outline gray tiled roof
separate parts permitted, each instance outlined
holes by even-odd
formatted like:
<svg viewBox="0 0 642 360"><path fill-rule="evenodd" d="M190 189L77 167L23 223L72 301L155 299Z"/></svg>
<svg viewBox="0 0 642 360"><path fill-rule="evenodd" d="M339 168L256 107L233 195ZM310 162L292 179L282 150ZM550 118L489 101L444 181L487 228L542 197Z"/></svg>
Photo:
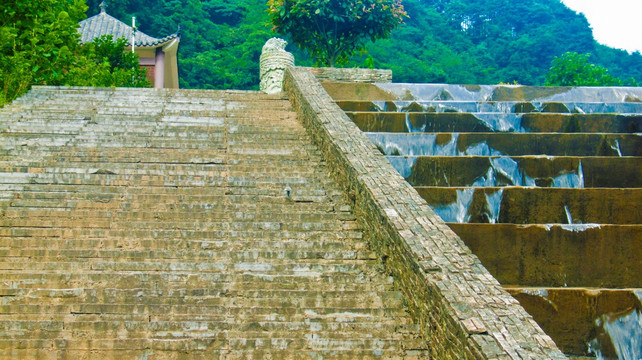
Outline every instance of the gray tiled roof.
<svg viewBox="0 0 642 360"><path fill-rule="evenodd" d="M90 42L103 35L113 35L114 39L121 38L126 38L131 45L132 27L102 11L100 13L80 22L79 27L79 31L81 35L81 43ZM176 38L179 38L179 34L175 33L160 39L149 36L140 31L136 31L135 36L135 46L142 47L156 47L164 44Z"/></svg>

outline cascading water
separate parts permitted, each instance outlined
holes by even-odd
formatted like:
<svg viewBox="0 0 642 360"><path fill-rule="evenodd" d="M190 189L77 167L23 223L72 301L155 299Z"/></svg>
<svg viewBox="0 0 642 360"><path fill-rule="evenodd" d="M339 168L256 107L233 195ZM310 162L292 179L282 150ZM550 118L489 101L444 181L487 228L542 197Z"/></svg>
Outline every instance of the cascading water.
<svg viewBox="0 0 642 360"><path fill-rule="evenodd" d="M569 209L568 206L565 206L564 208L568 224L572 225L573 223L573 219Z"/></svg>
<svg viewBox="0 0 642 360"><path fill-rule="evenodd" d="M489 194L485 193L486 202L489 215L489 223L493 224L497 223L499 219L500 209L503 193L503 189L501 189L495 193Z"/></svg>
<svg viewBox="0 0 642 360"><path fill-rule="evenodd" d="M425 156L502 156L502 153L490 147L486 142L482 142L471 145L463 151L458 150L459 133L453 133L449 142L442 145L437 145L437 134L417 134L413 135L392 133L365 133L368 137L375 145L383 150L385 154L392 155Z"/></svg>
<svg viewBox="0 0 642 360"><path fill-rule="evenodd" d="M581 161L579 161L577 173L573 173L563 174L558 176L553 179L553 183L552 187L561 188L575 188L580 189L584 188L584 176Z"/></svg>
<svg viewBox="0 0 642 360"><path fill-rule="evenodd" d="M627 313L616 318L605 315L596 320L596 325L604 329L614 347L619 360L638 360L642 359L642 313L640 309L633 309ZM601 351L602 345L597 338L588 343L589 353L596 355L596 358L601 360L605 359ZM642 304L642 291L637 291L636 294Z"/></svg>
<svg viewBox="0 0 642 360"><path fill-rule="evenodd" d="M411 122L410 121L409 115L410 115L407 111L405 114L405 123L409 133L424 133L427 125L425 122L422 127L418 128L414 128Z"/></svg>
<svg viewBox="0 0 642 360"><path fill-rule="evenodd" d="M619 157L622 157L622 153L621 153L619 141L616 138L615 143L615 145L611 145L611 148L616 151Z"/></svg>
<svg viewBox="0 0 642 360"><path fill-rule="evenodd" d="M521 115L508 113L479 113L474 115L491 129L498 132L519 132L523 133L527 131L521 126L521 122L522 118Z"/></svg>
<svg viewBox="0 0 642 360"><path fill-rule="evenodd" d="M490 187L495 186L495 172L491 166L486 174L475 181L472 187L460 190L456 190L456 201L446 205L432 207L435 212L446 222L467 223L470 219L469 209L472 202L473 196L476 188L483 187ZM486 195L487 208L489 211L489 218L493 223L497 222L499 215L499 211L503 193L503 188L490 196Z"/></svg>
<svg viewBox="0 0 642 360"><path fill-rule="evenodd" d="M412 174L412 168L417 160L417 156L408 156L406 157L396 156L394 157L387 157L388 160L395 169L402 177L407 178Z"/></svg>

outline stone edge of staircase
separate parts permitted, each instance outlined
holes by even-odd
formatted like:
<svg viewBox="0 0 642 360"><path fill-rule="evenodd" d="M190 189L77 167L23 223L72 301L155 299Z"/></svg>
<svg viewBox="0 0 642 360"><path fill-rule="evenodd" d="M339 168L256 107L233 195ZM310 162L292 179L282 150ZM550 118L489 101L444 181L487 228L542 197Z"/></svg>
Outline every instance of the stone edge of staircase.
<svg viewBox="0 0 642 360"><path fill-rule="evenodd" d="M313 73L304 68L295 67L287 69L284 80L284 89L309 134L321 151L330 168L354 205L355 215L363 227L366 237L408 300L408 307L430 348L431 355L437 359L566 359L566 357L525 310L491 275L457 235L436 215L419 195L395 170L368 139L334 102L321 85Z"/></svg>

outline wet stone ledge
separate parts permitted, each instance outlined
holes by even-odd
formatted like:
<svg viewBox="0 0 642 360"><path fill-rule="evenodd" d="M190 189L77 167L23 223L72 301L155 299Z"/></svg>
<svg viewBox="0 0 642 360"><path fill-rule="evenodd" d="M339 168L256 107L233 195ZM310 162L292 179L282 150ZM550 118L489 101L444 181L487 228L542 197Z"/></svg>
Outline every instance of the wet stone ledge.
<svg viewBox="0 0 642 360"><path fill-rule="evenodd" d="M372 69L350 68L329 68L325 67L319 68L311 68L304 68L312 73L321 81L339 82L360 83L392 83L392 71L384 69Z"/></svg>
<svg viewBox="0 0 642 360"><path fill-rule="evenodd" d="M336 177L354 203L355 214L371 244L389 272L394 276L408 300L409 310L418 323L435 359L562 359L566 358L552 341L509 293L505 291L464 244L460 238L430 209L428 205L388 162L368 139L332 100L312 73L303 68L289 68L285 74L284 88L314 142L315 141Z"/></svg>

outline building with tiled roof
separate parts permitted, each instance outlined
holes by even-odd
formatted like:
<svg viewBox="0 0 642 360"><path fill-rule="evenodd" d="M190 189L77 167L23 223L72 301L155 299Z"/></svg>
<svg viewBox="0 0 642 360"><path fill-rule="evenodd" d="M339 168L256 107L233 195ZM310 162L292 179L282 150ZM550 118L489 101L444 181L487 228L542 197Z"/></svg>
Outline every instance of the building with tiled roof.
<svg viewBox="0 0 642 360"><path fill-rule="evenodd" d="M148 77L155 88L179 88L178 76L177 53L180 41L179 32L160 38L155 38L135 29L110 15L105 11L106 5L103 1L100 5L100 13L80 22L79 29L81 36L81 42L86 43L105 35L112 35L114 39L123 38L128 39L128 48L132 45L132 34L134 39L133 49L138 55L141 66L147 70Z"/></svg>

